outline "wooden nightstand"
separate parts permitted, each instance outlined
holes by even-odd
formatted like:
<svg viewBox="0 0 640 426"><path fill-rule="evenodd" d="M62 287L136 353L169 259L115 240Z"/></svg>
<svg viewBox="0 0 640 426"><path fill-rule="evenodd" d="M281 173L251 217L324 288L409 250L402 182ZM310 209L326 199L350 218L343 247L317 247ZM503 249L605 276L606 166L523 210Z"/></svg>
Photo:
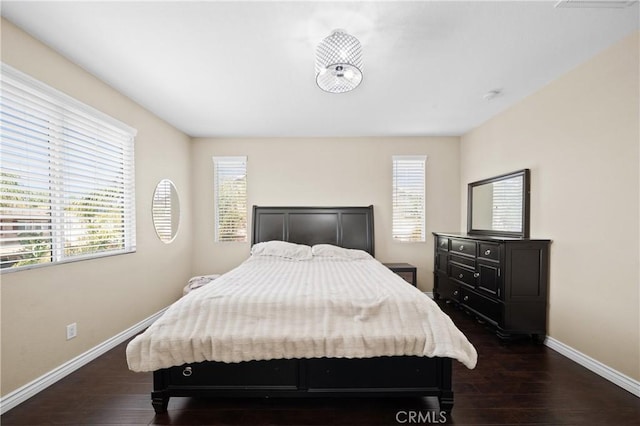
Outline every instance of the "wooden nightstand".
<svg viewBox="0 0 640 426"><path fill-rule="evenodd" d="M417 271L416 267L410 264L406 263L383 263L384 267L385 266L398 275L417 288Z"/></svg>

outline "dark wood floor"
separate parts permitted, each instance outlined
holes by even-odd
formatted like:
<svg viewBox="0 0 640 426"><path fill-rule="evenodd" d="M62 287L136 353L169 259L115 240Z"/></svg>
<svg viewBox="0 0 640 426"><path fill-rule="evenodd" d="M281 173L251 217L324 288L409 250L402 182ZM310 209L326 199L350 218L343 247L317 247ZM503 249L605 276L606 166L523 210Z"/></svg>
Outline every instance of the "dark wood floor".
<svg viewBox="0 0 640 426"><path fill-rule="evenodd" d="M156 416L150 404L152 375L127 371L124 343L29 400L11 410L0 418L1 425L36 425L55 424L78 425L318 425L400 425L439 423L442 419L429 410L437 410L437 401L429 399L284 399L220 399L216 400L181 398L171 398L167 414ZM479 353L478 366L471 371L458 362L454 363L455 406L447 424L476 425L640 425L640 399L544 346L525 341L503 344L471 317L449 306L443 306L445 310L475 346Z"/></svg>

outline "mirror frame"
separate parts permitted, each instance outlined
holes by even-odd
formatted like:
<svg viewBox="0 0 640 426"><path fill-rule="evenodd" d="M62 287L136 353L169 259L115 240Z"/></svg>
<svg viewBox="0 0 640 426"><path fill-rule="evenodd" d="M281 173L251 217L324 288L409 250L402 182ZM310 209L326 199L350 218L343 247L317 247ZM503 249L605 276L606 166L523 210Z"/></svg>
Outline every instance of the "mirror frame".
<svg viewBox="0 0 640 426"><path fill-rule="evenodd" d="M471 235L477 235L498 236L520 238L529 238L530 218L530 169L523 169L517 171L508 173L482 180L474 182L468 184L467 215L467 233ZM473 189L478 186L492 183L513 178L522 176L523 180L522 205L522 230L518 232L514 231L503 231L487 229L477 229L473 227L472 219L473 215Z"/></svg>

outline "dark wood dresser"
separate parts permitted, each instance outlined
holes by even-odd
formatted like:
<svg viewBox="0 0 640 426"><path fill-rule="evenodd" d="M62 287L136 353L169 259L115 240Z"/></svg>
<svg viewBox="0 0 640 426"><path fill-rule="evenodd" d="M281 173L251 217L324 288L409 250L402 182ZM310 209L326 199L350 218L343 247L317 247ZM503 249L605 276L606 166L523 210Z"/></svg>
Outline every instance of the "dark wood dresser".
<svg viewBox="0 0 640 426"><path fill-rule="evenodd" d="M494 327L498 336L505 339L518 335L529 335L541 342L546 334L549 255L550 240L499 237L448 233L434 233L434 298L453 302Z"/></svg>

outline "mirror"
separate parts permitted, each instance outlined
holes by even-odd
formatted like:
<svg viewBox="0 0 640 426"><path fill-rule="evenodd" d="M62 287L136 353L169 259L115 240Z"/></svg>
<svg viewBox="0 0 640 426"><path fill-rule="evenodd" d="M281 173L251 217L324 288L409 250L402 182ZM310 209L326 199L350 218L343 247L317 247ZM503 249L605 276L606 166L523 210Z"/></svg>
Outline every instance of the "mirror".
<svg viewBox="0 0 640 426"><path fill-rule="evenodd" d="M475 182L468 184L468 201L467 230L468 234L490 235L525 238L529 238L529 193L530 187L529 168Z"/></svg>
<svg viewBox="0 0 640 426"><path fill-rule="evenodd" d="M153 194L152 209L152 214L154 226L157 234L160 240L165 243L169 243L173 241L176 235L178 229L180 217L180 205L177 191L173 182L167 179L163 179L157 185Z"/></svg>

